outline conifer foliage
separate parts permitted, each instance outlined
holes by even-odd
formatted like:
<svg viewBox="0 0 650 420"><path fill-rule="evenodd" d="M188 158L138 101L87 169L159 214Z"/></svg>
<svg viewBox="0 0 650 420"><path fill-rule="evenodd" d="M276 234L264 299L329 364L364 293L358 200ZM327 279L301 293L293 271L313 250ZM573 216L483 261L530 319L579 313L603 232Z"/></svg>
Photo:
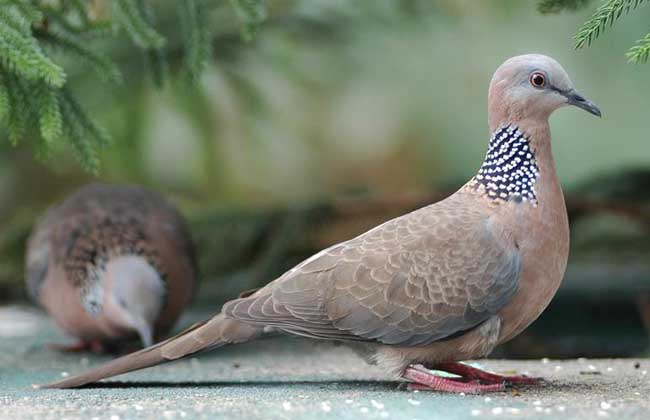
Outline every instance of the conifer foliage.
<svg viewBox="0 0 650 420"><path fill-rule="evenodd" d="M46 157L56 144L66 141L85 169L96 172L99 164L99 151L110 143L110 135L86 112L68 86L66 68L55 58L66 55L87 66L101 82L120 83L124 77L117 63L99 47L96 41L125 34L134 48L138 48L147 59L155 85L161 86L168 75L166 56L167 37L156 28L155 9L157 4L156 0L0 0L0 117L9 141L15 144L28 137L33 139L38 156ZM184 0L176 2L178 25L182 42L182 65L179 72L192 81L196 81L211 58L213 37L207 17L217 0ZM250 40L266 17L265 0L229 0L242 25L242 38Z"/></svg>
<svg viewBox="0 0 650 420"><path fill-rule="evenodd" d="M577 33L574 37L576 50L591 45L606 29L610 27L624 15L636 10L643 3L650 3L649 1L643 0L604 0L597 8L590 18L579 28ZM538 4L538 8L541 13L557 13L563 10L575 10L588 4L593 0L541 0ZM635 45L628 50L626 54L628 61L635 63L646 63L650 57L650 32L643 37L637 41Z"/></svg>

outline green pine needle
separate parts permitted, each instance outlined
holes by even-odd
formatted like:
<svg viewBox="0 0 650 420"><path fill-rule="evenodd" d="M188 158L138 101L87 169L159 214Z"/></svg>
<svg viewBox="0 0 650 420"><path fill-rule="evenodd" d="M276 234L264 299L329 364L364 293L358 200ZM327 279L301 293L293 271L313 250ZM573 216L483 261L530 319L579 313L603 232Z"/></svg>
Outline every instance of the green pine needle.
<svg viewBox="0 0 650 420"><path fill-rule="evenodd" d="M7 84L5 80L4 74L0 71L0 120L3 120L10 112L10 102Z"/></svg>
<svg viewBox="0 0 650 420"><path fill-rule="evenodd" d="M267 18L266 0L230 0L230 3L239 19L240 19L243 25L242 30L242 36L245 41L251 41L257 33L261 25Z"/></svg>
<svg viewBox="0 0 650 420"><path fill-rule="evenodd" d="M4 6L0 6L0 20L4 22L15 30L23 34L28 36L31 31L31 21L24 16L20 11L13 7Z"/></svg>
<svg viewBox="0 0 650 420"><path fill-rule="evenodd" d="M0 61L8 68L27 79L32 80L43 80L53 87L61 87L65 82L65 74L62 68L51 61L42 51L40 47L34 38L26 36L0 18Z"/></svg>
<svg viewBox="0 0 650 420"><path fill-rule="evenodd" d="M99 161L98 150L108 145L111 141L104 129L96 125L94 121L88 116L67 88L60 91L58 100L60 104L61 113L64 123L64 135L70 140L74 154L85 169L95 174L99 171Z"/></svg>
<svg viewBox="0 0 650 420"><path fill-rule="evenodd" d="M606 0L602 5L598 7L596 11L587 22L582 25L574 37L575 43L575 49L580 49L586 45L590 45L607 27L612 25L616 20L620 18L622 14L627 13L636 8L641 3L645 0Z"/></svg>
<svg viewBox="0 0 650 420"><path fill-rule="evenodd" d="M212 58L212 39L209 24L207 18L207 10L203 1L199 0L186 0L188 1L178 2L178 12L182 37L186 53L184 59L184 71L188 78L192 82L196 82L202 73L209 60Z"/></svg>
<svg viewBox="0 0 650 420"><path fill-rule="evenodd" d="M142 11L143 8L142 1L134 0L113 0L113 9L117 18L119 25L136 45L143 49L147 49L152 48L157 49L161 48L166 44L166 38L156 31L148 22Z"/></svg>
<svg viewBox="0 0 650 420"><path fill-rule="evenodd" d="M168 75L168 66L166 54L163 48L148 48L145 53L145 57L154 85L159 88L162 88ZM147 24L151 26L155 25L155 18L153 10L149 2L140 0L138 3L139 10Z"/></svg>
<svg viewBox="0 0 650 420"><path fill-rule="evenodd" d="M95 52L88 44L80 40L76 37L65 34L52 31L45 32L43 31L37 33L39 39L51 48L60 50L78 58L96 72L102 81L108 81L116 83L122 82L122 73L117 65L108 57L100 53Z"/></svg>
<svg viewBox="0 0 650 420"><path fill-rule="evenodd" d="M637 41L636 45L633 46L626 54L629 62L636 63L646 63L650 55L650 32L645 37Z"/></svg>
<svg viewBox="0 0 650 420"><path fill-rule="evenodd" d="M38 102L39 120L40 133L45 142L48 146L52 144L62 136L63 132L63 123L59 103L57 91L46 85L42 85L37 91L38 95L36 98Z"/></svg>
<svg viewBox="0 0 650 420"><path fill-rule="evenodd" d="M32 23L40 21L43 19L43 15L41 11L35 5L28 1L22 0L10 0L13 5L25 19ZM3 8L7 8L7 6L3 6Z"/></svg>
<svg viewBox="0 0 650 420"><path fill-rule="evenodd" d="M9 134L9 140L13 145L17 145L24 136L27 131L30 110L28 93L24 90L21 82L15 75L8 71L3 71L3 78L6 82L8 101L9 105L8 108L9 112L6 122Z"/></svg>

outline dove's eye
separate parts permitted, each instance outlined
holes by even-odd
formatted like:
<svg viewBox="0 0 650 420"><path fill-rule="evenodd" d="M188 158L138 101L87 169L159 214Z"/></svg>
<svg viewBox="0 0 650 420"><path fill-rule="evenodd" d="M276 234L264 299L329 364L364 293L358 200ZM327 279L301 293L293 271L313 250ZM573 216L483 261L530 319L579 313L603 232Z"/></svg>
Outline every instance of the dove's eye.
<svg viewBox="0 0 650 420"><path fill-rule="evenodd" d="M530 77L530 84L537 88L543 88L546 84L546 78L544 74L539 72L534 72Z"/></svg>

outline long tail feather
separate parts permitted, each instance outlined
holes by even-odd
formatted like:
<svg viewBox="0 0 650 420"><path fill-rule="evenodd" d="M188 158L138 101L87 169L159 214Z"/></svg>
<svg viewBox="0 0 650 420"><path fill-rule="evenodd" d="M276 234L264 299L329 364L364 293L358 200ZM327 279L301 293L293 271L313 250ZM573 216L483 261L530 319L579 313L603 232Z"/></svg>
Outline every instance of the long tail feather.
<svg viewBox="0 0 650 420"><path fill-rule="evenodd" d="M34 385L35 388L75 388L125 373L161 364L186 357L202 351L229 344L241 343L255 338L260 335L262 330L258 327L253 327L234 320L228 319L221 313L211 319L196 324L175 336L152 346L116 359L96 368L84 373L52 383L41 385Z"/></svg>

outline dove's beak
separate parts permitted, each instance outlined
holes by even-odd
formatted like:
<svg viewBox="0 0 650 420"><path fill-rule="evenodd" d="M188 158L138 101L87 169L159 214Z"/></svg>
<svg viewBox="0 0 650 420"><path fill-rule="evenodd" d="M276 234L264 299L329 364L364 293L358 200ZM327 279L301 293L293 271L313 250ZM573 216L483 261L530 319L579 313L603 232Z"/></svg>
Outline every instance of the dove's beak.
<svg viewBox="0 0 650 420"><path fill-rule="evenodd" d="M582 96L574 90L571 90L567 92L562 92L562 95L567 98L567 103L582 109L596 116L601 117L602 115L600 109L592 102Z"/></svg>

